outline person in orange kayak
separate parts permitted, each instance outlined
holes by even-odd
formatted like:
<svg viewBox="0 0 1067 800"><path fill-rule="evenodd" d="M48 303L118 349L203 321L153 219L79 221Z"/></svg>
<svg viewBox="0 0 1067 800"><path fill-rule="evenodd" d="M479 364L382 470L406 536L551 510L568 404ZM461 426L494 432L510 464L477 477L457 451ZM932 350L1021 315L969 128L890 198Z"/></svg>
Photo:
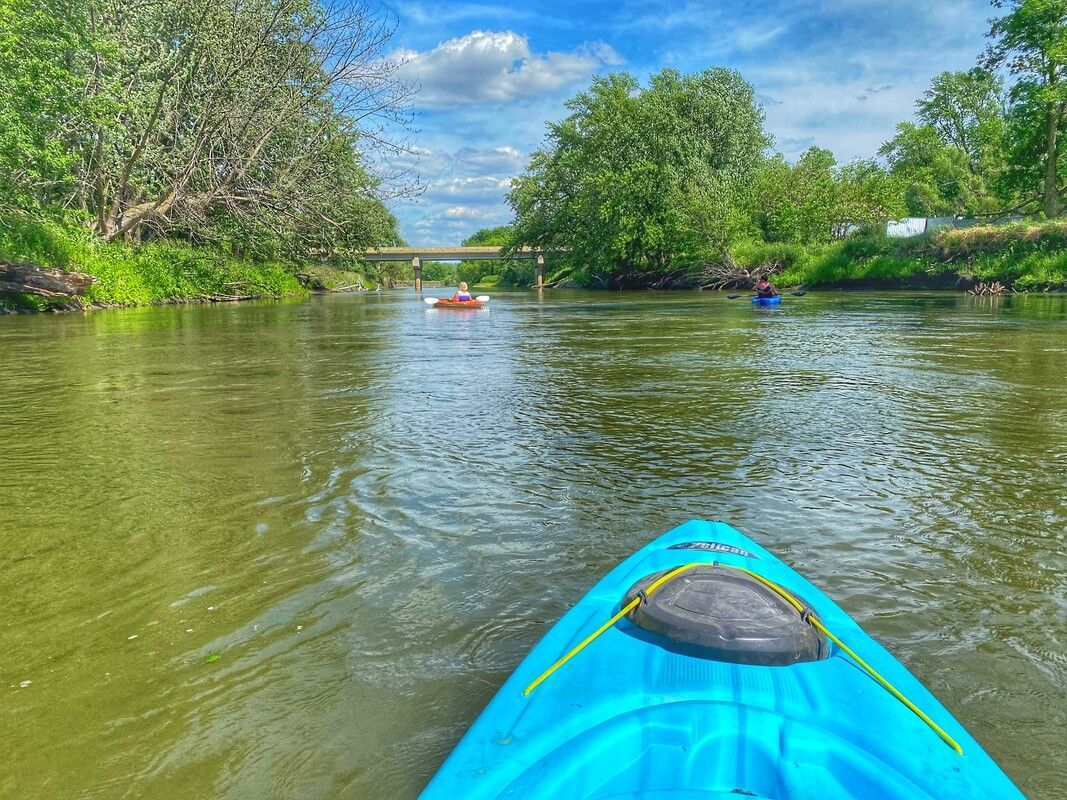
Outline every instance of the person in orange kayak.
<svg viewBox="0 0 1067 800"><path fill-rule="evenodd" d="M778 291L769 281L766 277L762 277L756 282L755 286L756 296L759 298L770 298L778 296Z"/></svg>
<svg viewBox="0 0 1067 800"><path fill-rule="evenodd" d="M453 302L468 302L473 299L468 290L468 286L466 282L460 281L458 290L454 294L452 298Z"/></svg>

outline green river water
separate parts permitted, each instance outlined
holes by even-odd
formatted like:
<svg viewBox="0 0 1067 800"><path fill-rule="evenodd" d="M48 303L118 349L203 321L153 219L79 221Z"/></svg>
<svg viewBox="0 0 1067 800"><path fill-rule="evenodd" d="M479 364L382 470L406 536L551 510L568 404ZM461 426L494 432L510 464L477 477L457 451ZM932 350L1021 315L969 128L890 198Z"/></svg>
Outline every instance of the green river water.
<svg viewBox="0 0 1067 800"><path fill-rule="evenodd" d="M408 291L220 307L175 307L0 318L0 796L25 800L83 798L414 798L490 696L543 633L599 576L655 535L691 517L725 519L760 541L823 588L928 685L1032 799L1067 797L1067 297L973 298L947 294L813 293L768 310L708 293L502 293L482 312L434 312Z"/></svg>

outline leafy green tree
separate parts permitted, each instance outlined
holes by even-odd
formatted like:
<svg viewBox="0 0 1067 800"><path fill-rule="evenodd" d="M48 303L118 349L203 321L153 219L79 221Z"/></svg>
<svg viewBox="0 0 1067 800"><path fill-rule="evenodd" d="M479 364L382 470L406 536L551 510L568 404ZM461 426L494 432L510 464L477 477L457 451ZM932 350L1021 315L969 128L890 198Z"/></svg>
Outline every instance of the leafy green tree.
<svg viewBox="0 0 1067 800"><path fill-rule="evenodd" d="M84 11L75 0L0 0L0 211L35 210L48 203L61 202L65 191L70 188L70 170L75 160L65 141L73 121L81 112L78 77L70 65L76 61L74 54L87 48L81 23Z"/></svg>
<svg viewBox="0 0 1067 800"><path fill-rule="evenodd" d="M777 153L761 166L753 194L753 217L763 241L801 244L824 243L831 240L843 224L863 224L901 217L906 210L904 182L870 161L859 161L837 167L833 154L825 149L814 147L804 153L795 166L791 166Z"/></svg>
<svg viewBox="0 0 1067 800"><path fill-rule="evenodd" d="M155 0L149 3L122 4L95 0L0 0L0 211L51 212L71 207L80 209L98 236L109 241L169 237L222 243L235 252L296 259L319 257L348 262L366 246L397 241L396 221L381 202L384 189L367 168L369 148L396 151L384 126L404 122L407 87L395 79L395 66L384 55L393 28L377 6L361 0L336 5L317 0L264 0L227 4L206 0Z"/></svg>
<svg viewBox="0 0 1067 800"><path fill-rule="evenodd" d="M992 0L995 7L1008 9L1007 15L993 20L988 36L993 40L986 53L985 63L992 68L1005 68L1018 78L1011 92L1013 120L1010 124L1014 137L1012 163L1019 166L1026 166L1019 160L1027 154L1035 154L1034 144L1040 142L1040 182L1018 188L1039 195L1046 218L1059 216L1061 206L1062 156L1062 139L1067 116L1067 0ZM1013 170L1014 179L1024 179L1031 174L1026 168Z"/></svg>
<svg viewBox="0 0 1067 800"><path fill-rule="evenodd" d="M997 74L978 68L965 72L943 72L934 78L930 87L916 104L918 117L921 122L936 129L944 142L961 150L968 158L973 172L981 173L997 166L1001 154L1006 100L1003 79Z"/></svg>
<svg viewBox="0 0 1067 800"><path fill-rule="evenodd" d="M835 206L835 221L846 222L861 225L881 222L900 218L906 215L904 182L900 177L889 173L873 160L858 160L840 168L837 175L838 185Z"/></svg>
<svg viewBox="0 0 1067 800"><path fill-rule="evenodd" d="M342 244L381 243L377 232L367 240L367 220L386 218L365 213L377 187L363 166L360 145L375 140L356 125L396 111L403 92L383 54L391 29L374 8L359 2L330 6L311 0L268 0L225 5L208 0L170 0L126 6L91 1L92 34L103 43L86 80L91 111L81 134L77 200L94 219L96 232L105 239L134 238L186 228L201 229L205 236L218 219L262 236L269 229L283 242L306 241L311 249L334 248Z"/></svg>
<svg viewBox="0 0 1067 800"><path fill-rule="evenodd" d="M1011 205L1011 201L1002 195L1002 177L1007 168L1006 151L1005 93L1002 78L977 67L968 72L944 72L937 76L922 98L916 103L918 124L904 122L897 125L897 135L883 145L879 152L888 161L892 173L907 181L906 199L909 213L917 215L971 215L996 213Z"/></svg>
<svg viewBox="0 0 1067 800"><path fill-rule="evenodd" d="M970 178L966 156L961 150L946 144L933 126L903 122L898 124L896 136L881 146L879 154L886 158L892 173L906 180L905 201L908 213L915 216L940 216L966 213L968 189Z"/></svg>
<svg viewBox="0 0 1067 800"><path fill-rule="evenodd" d="M1044 189L1046 177L1047 135L1043 122L1046 110L1042 100L1040 87L1030 82L1016 84L1011 93L1012 101L1006 116L1006 127L1007 165L999 180L1001 195L1018 198L1015 205L1021 208L1029 206L1044 209ZM1063 186L1067 180L1067 148L1059 148L1056 165L1057 206L1062 207Z"/></svg>
<svg viewBox="0 0 1067 800"><path fill-rule="evenodd" d="M664 69L643 89L631 75L615 74L595 79L589 89L568 101L569 117L549 126L548 148L534 153L525 173L517 179L508 199L516 212L514 243L565 251L563 258L580 270L589 270L594 282L618 286L646 285L717 255L748 224L744 199L769 140L763 129L763 115L750 87L737 72L716 68L691 76Z"/></svg>
<svg viewBox="0 0 1067 800"><path fill-rule="evenodd" d="M488 275L498 275L503 283L509 285L520 285L527 281L526 271L523 267L522 263L507 259L499 260L469 260L460 262L456 269L459 278L473 284ZM462 246L494 246L509 247L514 233L512 225L502 225L497 227L481 229L462 241ZM532 268L528 271L532 277Z"/></svg>
<svg viewBox="0 0 1067 800"><path fill-rule="evenodd" d="M760 167L752 195L754 202L754 219L764 241L802 243L826 241L830 239L836 211L837 183L834 171L836 162L832 152L814 146L804 153L795 166L790 166L779 153L766 160Z"/></svg>

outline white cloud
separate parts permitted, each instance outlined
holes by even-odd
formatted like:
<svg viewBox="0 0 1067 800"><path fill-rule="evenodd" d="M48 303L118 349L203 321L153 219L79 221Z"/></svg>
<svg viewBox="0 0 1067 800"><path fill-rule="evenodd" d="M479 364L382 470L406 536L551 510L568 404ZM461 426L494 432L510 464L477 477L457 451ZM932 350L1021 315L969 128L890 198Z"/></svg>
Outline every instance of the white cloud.
<svg viewBox="0 0 1067 800"><path fill-rule="evenodd" d="M466 147L456 151L455 158L457 169L468 175L498 175L505 174L510 177L524 170L527 158L525 154L514 147L504 146L496 148L485 148L479 149Z"/></svg>
<svg viewBox="0 0 1067 800"><path fill-rule="evenodd" d="M480 228L494 227L509 222L512 214L505 200L513 178L525 167L527 153L509 144L479 148L464 146L450 152L445 149L420 147L416 168L427 188L418 198L397 204L394 211L399 217L407 239L414 245L444 245L457 244Z"/></svg>
<svg viewBox="0 0 1067 800"><path fill-rule="evenodd" d="M448 207L444 212L444 216L453 219L483 219L487 216L486 212L482 211L478 209L464 206Z"/></svg>
<svg viewBox="0 0 1067 800"><path fill-rule="evenodd" d="M495 201L502 201L511 184L511 177L481 176L457 176L432 179L423 196L430 200L460 202L468 203L473 201L491 199Z"/></svg>
<svg viewBox="0 0 1067 800"><path fill-rule="evenodd" d="M534 54L527 38L512 31L495 32L475 31L464 36L448 40L427 51L401 50L392 56L401 66L401 76L418 82L419 88L415 103L424 107L444 107L485 103L503 103L517 99L547 93L589 77L602 67L621 63L621 58L610 45L603 43L586 44L572 51Z"/></svg>

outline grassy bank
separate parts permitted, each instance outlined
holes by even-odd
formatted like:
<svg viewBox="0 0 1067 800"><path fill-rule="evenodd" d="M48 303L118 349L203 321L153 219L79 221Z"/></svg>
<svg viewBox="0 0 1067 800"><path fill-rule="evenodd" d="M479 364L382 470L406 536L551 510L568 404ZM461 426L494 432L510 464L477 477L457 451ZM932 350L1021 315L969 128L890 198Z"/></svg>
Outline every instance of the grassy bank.
<svg viewBox="0 0 1067 800"><path fill-rule="evenodd" d="M687 272L680 270L666 285L673 288L696 288L736 274L736 280L726 286L749 288L751 281L747 274L769 271L778 285L820 288L861 288L968 289L978 284L995 281L1017 291L1043 291L1067 289L1067 221L1038 224L1022 224L942 230L911 238L889 238L883 235L865 234L826 244L803 244L743 242L730 247L730 264L713 264ZM586 288L600 286L587 270L565 268L545 273L545 284ZM657 281L663 276L651 275L649 281Z"/></svg>
<svg viewBox="0 0 1067 800"><path fill-rule="evenodd" d="M965 229L943 229L926 235L900 239L865 234L822 246L751 244L736 248L733 256L740 265L750 269L763 265L773 266L778 284L820 287L931 288L968 288L978 283L996 281L1019 291L1044 291L1067 287L1067 222L1053 222L1039 225L1025 224L974 227Z"/></svg>
<svg viewBox="0 0 1067 800"><path fill-rule="evenodd" d="M104 306L126 306L250 296L276 297L306 294L308 290L298 280L292 265L239 257L219 247L198 246L172 241L156 241L137 246L104 243L77 225L17 218L0 220L0 259L87 273L98 279L82 299L83 303ZM67 303L28 295L0 295L0 308L42 310ZM329 275L331 280L346 281L348 273Z"/></svg>

